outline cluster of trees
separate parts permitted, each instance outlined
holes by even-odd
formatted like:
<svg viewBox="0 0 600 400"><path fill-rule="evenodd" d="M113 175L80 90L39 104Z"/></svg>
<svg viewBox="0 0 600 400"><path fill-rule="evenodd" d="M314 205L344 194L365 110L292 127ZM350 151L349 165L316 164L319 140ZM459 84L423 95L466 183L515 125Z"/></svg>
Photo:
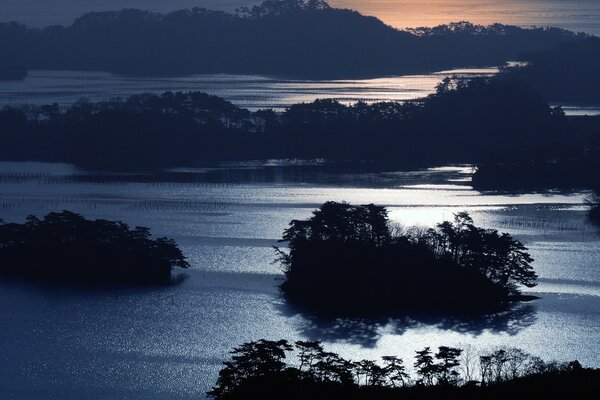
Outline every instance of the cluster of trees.
<svg viewBox="0 0 600 400"><path fill-rule="evenodd" d="M298 12L330 10L333 8L328 3L323 0L288 0L284 1L276 0L267 0L262 3L251 7L241 7L236 10L238 15L250 19L258 19L270 16L277 16L286 14L292 12Z"/></svg>
<svg viewBox="0 0 600 400"><path fill-rule="evenodd" d="M558 29L526 29L496 25L484 28L465 23L439 27L431 30L399 31L372 17L364 16L354 11L329 7L324 1L284 0L269 0L261 5L232 14L196 8L174 12L166 15L131 9L119 11L85 14L69 26L50 26L43 29L31 29L16 23L0 23L0 54L6 59L30 69L99 70L117 73L163 75L201 73L249 73L318 78L336 78L414 73L477 65L500 65L524 51L539 51L553 48L558 44L580 39L585 36Z"/></svg>
<svg viewBox="0 0 600 400"><path fill-rule="evenodd" d="M456 214L454 222L444 222L424 232L416 228L396 229L389 226L386 209L375 205L354 206L346 203L326 202L307 220L292 220L281 241L288 244L289 250L276 249L286 275L280 289L292 303L319 313L372 315L426 311L453 313L471 311L481 311L521 298L520 286L535 287L537 277L531 265L532 259L523 244L506 233L501 234L495 230L476 227L467 213Z"/></svg>
<svg viewBox="0 0 600 400"><path fill-rule="evenodd" d="M403 360L395 356L385 356L378 362L370 360L350 361L332 352L325 351L320 342L298 341L292 345L285 340L274 341L260 340L242 344L231 351L231 359L225 362L215 385L207 395L217 400L243 398L260 398L268 393L277 395L281 398L306 398L310 393L320 398L327 393L333 398L376 398L400 397L419 398L489 398L489 389L496 390L501 386L513 387L525 382L532 383L532 377L544 377L548 381L576 375L581 379L587 379L598 375L598 371L586 370L576 361L568 363L546 362L517 348L501 348L478 355L472 350L441 346L434 352L428 347L416 352L413 366L414 374L410 373ZM293 352L296 357L290 361L287 355Z"/></svg>
<svg viewBox="0 0 600 400"><path fill-rule="evenodd" d="M441 84L437 93L423 100L404 103L387 102L373 104L359 103L347 106L332 100L318 100L311 103L293 105L282 114L267 110L251 113L221 99L201 93L165 93L161 95L137 95L128 99L97 103L79 102L63 110L56 105L0 109L0 159L54 161L69 162L92 168L137 168L182 166L214 161L285 158L310 159L325 159L335 162L369 162L381 168L417 167L456 162L475 163L487 159L490 152L534 148L543 139L547 143L563 144L575 141L586 132L600 127L600 120L595 120L583 129L574 129L572 122L557 109L552 108L522 84L508 80L491 80L482 78L467 81L447 80Z"/></svg>
<svg viewBox="0 0 600 400"><path fill-rule="evenodd" d="M167 283L171 281L171 272L174 267L187 268L188 263L173 239L162 238L152 239L148 228L138 227L130 229L126 223L103 220L87 220L83 216L67 211L51 213L40 219L30 215L24 224L0 222L0 275L12 278L21 278L43 282L63 282L87 285L130 285Z"/></svg>
<svg viewBox="0 0 600 400"><path fill-rule="evenodd" d="M251 114L248 110L239 107L219 97L200 92L172 92L168 91L161 94L153 94L147 93L132 95L124 99L120 98L114 98L108 101L101 101L93 103L82 99L67 107L60 107L57 103L42 105L25 105L17 108L5 107L3 112L12 112L12 121L46 125L67 125L83 122L97 115L115 113L171 115L184 120L192 120L203 126L236 127L250 130ZM9 117L7 121L11 121L11 114L2 114ZM17 119L15 113L21 114Z"/></svg>
<svg viewBox="0 0 600 400"><path fill-rule="evenodd" d="M201 162L234 159L245 159L257 146L251 146L253 128L250 113L220 98L197 92L183 93L167 92L161 95L136 95L128 98L96 103L80 101L65 109L61 109L57 104L4 109L0 111L0 158L18 160L65 161L92 168L106 168L129 169L188 165ZM259 159L260 154L252 154Z"/></svg>

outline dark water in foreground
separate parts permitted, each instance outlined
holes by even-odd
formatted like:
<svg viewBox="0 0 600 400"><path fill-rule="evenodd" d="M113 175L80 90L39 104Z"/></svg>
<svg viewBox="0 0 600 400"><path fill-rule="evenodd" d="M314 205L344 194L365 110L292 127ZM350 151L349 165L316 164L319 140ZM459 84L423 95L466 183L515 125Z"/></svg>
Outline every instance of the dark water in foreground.
<svg viewBox="0 0 600 400"><path fill-rule="evenodd" d="M552 193L493 194L476 192L468 186L470 167L450 167L409 172L379 173L333 173L322 167L290 167L276 161L269 167L243 163L219 168L175 170L165 174L107 177L80 171L69 166L32 163L0 163L0 217L8 221L22 221L28 213L41 215L54 210L69 209L93 217L116 219L150 227L155 234L176 238L192 265L183 284L166 288L87 292L45 288L5 281L0 283L0 398L23 399L61 398L198 399L213 383L228 349L244 341L262 338L298 340L304 338L325 340L326 346L348 358L374 358L392 353L410 359L415 349L441 345L473 345L482 350L501 345L516 346L546 359L578 359L585 365L600 367L600 238L596 229L586 223L583 203L586 193ZM472 213L475 223L513 233L530 248L541 281L532 292L542 299L518 306L506 313L478 318L362 320L324 320L297 313L283 302L276 287L281 276L271 248L291 219L304 218L326 200L344 200L355 203L375 203L388 206L393 222L429 226L463 209Z"/></svg>

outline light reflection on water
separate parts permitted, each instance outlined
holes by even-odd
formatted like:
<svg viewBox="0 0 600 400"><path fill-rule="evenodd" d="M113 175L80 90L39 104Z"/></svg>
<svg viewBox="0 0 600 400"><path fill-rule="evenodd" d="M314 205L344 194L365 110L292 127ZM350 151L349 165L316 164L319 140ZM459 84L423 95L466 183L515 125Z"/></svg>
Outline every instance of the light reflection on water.
<svg viewBox="0 0 600 400"><path fill-rule="evenodd" d="M179 286L155 289L88 293L46 289L5 282L0 284L0 352L7 361L0 368L0 392L14 398L39 398L41 392L60 398L71 397L197 398L213 383L220 364L230 348L247 340L263 338L295 340L305 338L326 340L327 347L351 358L373 358L392 353L411 359L414 349L425 346L473 344L483 349L499 345L517 346L544 358L565 360L577 358L587 365L600 366L600 351L596 345L600 332L600 279L598 273L600 242L597 230L586 223L583 203L586 193L479 193L468 187L469 166L439 168L412 172L372 173L331 172L325 167L286 167L284 162L268 168L250 165L172 171L154 176L101 176L67 166L35 163L0 163L0 217L7 221L22 221L29 212L39 215L65 208L93 217L121 219L133 225L149 226L155 234L175 237L192 264L187 280ZM477 224L513 233L530 247L541 282L533 291L542 298L502 314L475 318L453 318L437 319L415 316L405 319L327 321L302 314L286 306L276 290L280 273L272 248L291 219L306 218L323 201L336 200L387 205L393 222L430 226L463 210L469 210Z"/></svg>
<svg viewBox="0 0 600 400"><path fill-rule="evenodd" d="M242 107L254 110L261 108L272 108L280 111L293 104L313 101L318 98L326 99L335 99L345 104L354 103L361 100L366 102L389 101L403 101L421 98L433 93L438 83L446 77L454 75L489 75L498 72L497 68L477 68L456 70L424 75L415 75L352 80L329 80L323 81L301 80L285 80L261 76L217 74L213 75L196 75L181 77L129 77L114 75L110 73L77 71L31 71L25 81L5 82L0 83L0 105L57 103L64 106L69 105L82 98L95 101L144 93L161 93L165 91L201 91L224 98Z"/></svg>
<svg viewBox="0 0 600 400"><path fill-rule="evenodd" d="M0 106L30 104L42 104L57 103L64 107L68 106L81 99L92 101L104 101L113 98L122 98L141 93L162 93L166 91L200 91L221 97L241 107L254 111L267 107L281 112L291 105L321 99L334 99L346 105L362 101L369 103L387 101L405 101L423 98L435 92L436 86L447 76L489 76L498 72L498 68L472 68L446 71L422 75L411 75L368 79L315 81L307 80L285 80L261 76L245 75L196 75L180 77L125 77L102 72L70 71L30 71L29 75L24 81L0 82ZM586 105L568 105L563 108L566 115L600 115L600 106Z"/></svg>

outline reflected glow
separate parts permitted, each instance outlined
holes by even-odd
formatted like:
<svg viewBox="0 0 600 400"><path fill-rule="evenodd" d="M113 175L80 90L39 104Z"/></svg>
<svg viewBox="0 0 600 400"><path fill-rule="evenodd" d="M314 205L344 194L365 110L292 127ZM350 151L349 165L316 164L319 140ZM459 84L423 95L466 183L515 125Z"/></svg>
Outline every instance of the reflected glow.
<svg viewBox="0 0 600 400"><path fill-rule="evenodd" d="M397 223L404 227L408 227L415 226L423 228L430 228L441 222L454 219L454 214L464 211L464 207L411 207L409 208L389 208L389 218L392 223ZM490 206L486 207L474 207L470 208L470 212L479 212L500 210L504 207L497 207Z"/></svg>
<svg viewBox="0 0 600 400"><path fill-rule="evenodd" d="M600 334L600 282L599 273L600 243L597 230L586 222L584 200L587 193L562 194L553 192L514 195L481 193L449 183L449 179L469 178L470 166L432 168L419 171L333 175L313 170L297 179L298 168L290 176L272 168L268 179L261 178L259 165L230 165L222 175L209 175L226 168L189 168L177 170L190 175L191 180L183 182L160 179L144 183L111 177L101 181L85 178L82 171L66 165L0 162L0 218L22 222L29 213L40 215L65 208L93 218L120 219L132 225L149 226L154 234L175 238L190 261L189 278L180 285L159 288L87 293L48 289L0 281L0 353L11 363L0 363L0 386L7 397L38 398L41 391L56 393L56 398L97 398L100 392L127 399L167 398L177 400L199 399L213 384L230 349L245 341L261 339L322 340L326 348L350 359L376 359L384 355L402 355L410 366L414 351L423 347L476 345L482 350L497 346L515 346L540 357L562 361L578 359L585 365L600 367L600 348L595 345ZM490 319L460 320L386 319L382 321L317 321L286 308L277 287L281 274L273 249L290 220L307 218L315 208L328 199L387 205L391 222L429 227L467 209L478 225L512 233L530 249L541 284L532 291L542 298ZM250 171L246 179L231 181L234 172Z"/></svg>
<svg viewBox="0 0 600 400"><path fill-rule="evenodd" d="M261 108L273 108L280 111L293 104L313 101L318 98L325 99L334 99L346 104L358 102L401 101L418 99L434 93L437 85L446 77L454 75L490 75L498 72L497 68L477 68L446 71L425 75L411 75L370 79L313 81L309 80L286 80L250 75L196 75L181 77L126 77L100 72L70 71L31 71L28 77L23 81L2 82L0 86L0 105L57 103L63 106L69 105L82 98L96 101L142 93L161 93L167 91L201 91L224 98L242 107L254 110Z"/></svg>
<svg viewBox="0 0 600 400"><path fill-rule="evenodd" d="M45 104L57 103L62 106L68 106L82 98L92 101L103 101L118 97L122 98L139 93L162 93L166 91L200 91L221 97L239 106L253 111L263 108L270 108L281 111L293 104L313 101L317 99L335 99L346 105L362 101L369 103L385 101L403 101L419 99L434 93L437 85L446 77L455 75L468 76L488 76L498 72L498 68L475 68L444 71L426 75L411 75L368 79L315 81L311 80L285 80L253 75L230 75L224 74L187 76L183 77L126 77L100 72L72 71L30 71L29 76L23 81L1 82L0 87L0 105ZM600 114L600 107L581 107L577 105L564 107L566 115Z"/></svg>
<svg viewBox="0 0 600 400"><path fill-rule="evenodd" d="M589 106L567 105L561 105L562 108L566 115L577 116L596 116L600 115L600 106Z"/></svg>

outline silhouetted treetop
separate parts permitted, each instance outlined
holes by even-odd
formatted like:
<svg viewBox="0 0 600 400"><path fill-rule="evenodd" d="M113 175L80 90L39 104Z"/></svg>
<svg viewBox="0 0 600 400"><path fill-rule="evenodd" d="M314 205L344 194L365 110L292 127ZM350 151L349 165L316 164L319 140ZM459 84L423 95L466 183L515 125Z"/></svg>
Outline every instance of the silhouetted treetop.
<svg viewBox="0 0 600 400"><path fill-rule="evenodd" d="M285 340L261 340L243 343L230 352L231 358L224 362L215 385L206 395L217 400L261 398L271 398L274 394L285 399L329 398L360 399L491 399L520 398L526 393L552 394L558 389L569 390L580 395L598 387L599 370L583 368L578 361L566 362L546 362L517 348L506 347L480 353L478 358L469 359L461 356L463 349L441 345L435 352L429 346L415 353L415 371L412 375L408 373L401 358L394 356L383 356L380 361L370 360L350 361L333 352L325 351L322 343L317 341L298 341L292 345ZM473 373L462 373L470 369L477 371Z"/></svg>
<svg viewBox="0 0 600 400"><path fill-rule="evenodd" d="M317 210L313 211L313 217L306 221L293 220L284 232L282 240L288 242L292 246L302 241L330 241L349 242L356 241L371 244L378 246L387 243L391 238L387 223L388 219L385 208L371 204L362 206L354 206L346 203L326 202Z"/></svg>
<svg viewBox="0 0 600 400"><path fill-rule="evenodd" d="M238 14L245 17L258 19L268 16L276 16L292 12L305 11L313 11L330 10L331 8L328 3L322 0L267 0L260 4L250 8L244 7L237 9Z"/></svg>
<svg viewBox="0 0 600 400"><path fill-rule="evenodd" d="M472 23L468 21L461 21L430 27L407 28L407 31L419 36L442 36L451 34L460 35L509 35L521 32L523 28L517 26L495 23L487 26ZM536 33L543 35L545 33L562 34L566 31L560 28L550 27L535 28ZM580 34L575 36L585 37L586 35Z"/></svg>
<svg viewBox="0 0 600 400"><path fill-rule="evenodd" d="M40 219L34 216L29 216L24 224L0 222L0 275L44 282L65 282L89 285L116 284L123 285L168 283L171 279L172 268L187 268L189 265L180 250L172 239L162 238L152 239L148 228L138 226L131 230L126 223L103 220L87 220L81 215L67 211L57 213L53 212Z"/></svg>

